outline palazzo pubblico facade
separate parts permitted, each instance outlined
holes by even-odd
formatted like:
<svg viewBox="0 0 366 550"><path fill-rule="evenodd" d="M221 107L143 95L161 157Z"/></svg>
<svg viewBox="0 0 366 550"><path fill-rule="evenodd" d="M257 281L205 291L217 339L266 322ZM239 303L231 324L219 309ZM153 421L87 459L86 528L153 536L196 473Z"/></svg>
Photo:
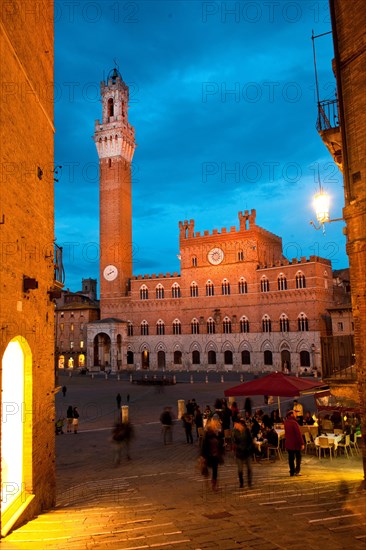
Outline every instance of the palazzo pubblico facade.
<svg viewBox="0 0 366 550"><path fill-rule="evenodd" d="M123 369L191 369L238 370L242 371L287 370L297 373L321 369L321 336L326 334L328 311L334 304L332 266L329 260L315 256L289 260L282 255L282 238L256 225L256 210L239 212L237 226L196 232L194 220L179 221L179 247L182 272L132 276L132 261L131 163L135 147L134 130L128 121L128 88L117 70L113 69L105 82L101 82L102 120L96 120L94 137L100 162L100 319L87 324L87 367L115 371Z"/></svg>

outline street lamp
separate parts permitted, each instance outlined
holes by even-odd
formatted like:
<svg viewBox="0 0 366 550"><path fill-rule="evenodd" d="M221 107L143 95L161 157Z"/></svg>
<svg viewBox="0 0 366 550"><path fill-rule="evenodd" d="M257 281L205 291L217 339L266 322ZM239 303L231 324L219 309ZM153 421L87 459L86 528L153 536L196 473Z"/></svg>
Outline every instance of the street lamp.
<svg viewBox="0 0 366 550"><path fill-rule="evenodd" d="M330 219L330 198L319 182L319 191L314 195L313 204L317 220L317 224L311 219L310 224L317 230L322 229L323 234L325 234L325 228L324 224L343 220L343 218Z"/></svg>

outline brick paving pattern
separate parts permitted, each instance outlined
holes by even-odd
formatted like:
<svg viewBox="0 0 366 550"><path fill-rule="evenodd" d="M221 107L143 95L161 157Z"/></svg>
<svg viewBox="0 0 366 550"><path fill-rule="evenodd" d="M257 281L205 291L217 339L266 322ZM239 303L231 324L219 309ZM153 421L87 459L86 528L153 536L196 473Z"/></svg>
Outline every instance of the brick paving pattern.
<svg viewBox="0 0 366 550"><path fill-rule="evenodd" d="M58 491L57 506L12 533L2 541L2 549L117 549L122 550L157 549L196 550L267 549L333 549L364 548L366 539L365 493L359 491L362 472L360 457L328 459L320 460L313 455L303 455L302 477L289 479L287 456L284 461L253 463L254 483L252 489L239 489L234 458L227 452L224 465L219 468L219 491L212 492L209 481L201 476L197 468L198 444L186 444L183 429L179 422L175 425L173 443L164 447L158 419L164 404L176 406L177 400L195 397L201 408L223 394L223 390L232 384L181 384L159 393L153 388L132 388L127 382L84 380L76 377L67 381L68 394L64 401L61 394L57 395L58 410L75 403L83 413L80 419L80 433L57 436L57 475ZM130 392L130 416L136 430L136 437L131 449L131 461L124 459L119 467L114 467L110 428L116 415L115 395L119 390L123 398Z"/></svg>

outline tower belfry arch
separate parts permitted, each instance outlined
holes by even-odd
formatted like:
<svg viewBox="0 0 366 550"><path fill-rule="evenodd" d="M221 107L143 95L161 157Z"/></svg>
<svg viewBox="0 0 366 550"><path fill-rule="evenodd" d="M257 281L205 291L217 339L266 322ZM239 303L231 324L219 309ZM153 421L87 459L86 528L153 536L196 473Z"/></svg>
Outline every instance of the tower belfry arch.
<svg viewBox="0 0 366 550"><path fill-rule="evenodd" d="M128 121L128 112L129 90L117 68L113 68L109 73L106 80L101 82L102 114L102 121L96 120L94 138L99 158L100 172L100 282L101 314L103 318L115 299L123 297L128 294L130 280L132 276L132 211L131 188L131 164L134 152L136 146L134 128Z"/></svg>

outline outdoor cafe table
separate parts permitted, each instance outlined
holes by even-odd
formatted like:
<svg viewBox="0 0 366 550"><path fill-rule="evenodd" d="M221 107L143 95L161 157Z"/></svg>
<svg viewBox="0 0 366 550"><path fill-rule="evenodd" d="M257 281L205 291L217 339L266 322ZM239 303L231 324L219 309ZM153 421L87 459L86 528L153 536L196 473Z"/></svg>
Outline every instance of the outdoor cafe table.
<svg viewBox="0 0 366 550"><path fill-rule="evenodd" d="M319 437L327 437L329 443L333 443L334 451L336 451L338 446L338 443L340 443L344 436L344 434L335 435L334 433L329 433L321 435L315 438L314 442L316 446L319 446Z"/></svg>

